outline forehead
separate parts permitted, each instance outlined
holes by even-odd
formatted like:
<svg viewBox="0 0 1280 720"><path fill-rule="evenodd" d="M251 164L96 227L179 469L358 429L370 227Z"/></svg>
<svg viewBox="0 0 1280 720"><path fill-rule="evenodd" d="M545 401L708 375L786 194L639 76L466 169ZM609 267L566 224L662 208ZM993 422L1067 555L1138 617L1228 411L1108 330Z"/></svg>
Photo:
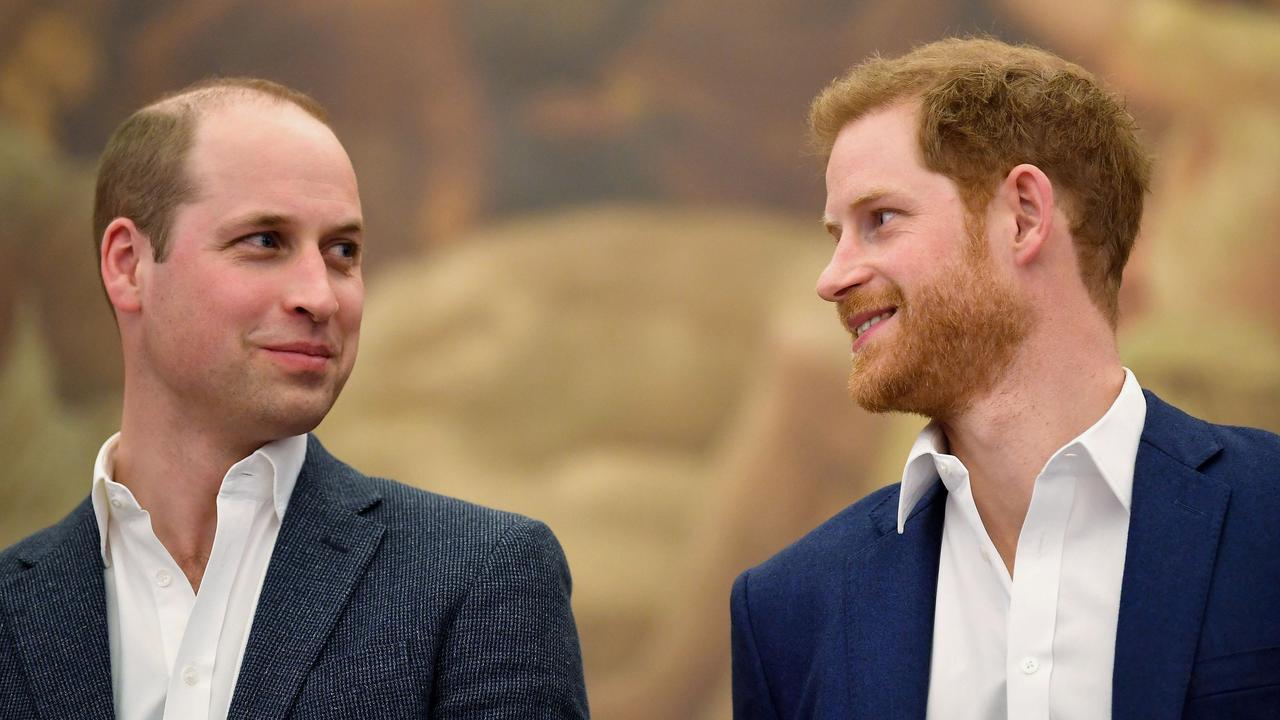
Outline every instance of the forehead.
<svg viewBox="0 0 1280 720"><path fill-rule="evenodd" d="M216 106L201 113L196 123L194 142L187 160L187 170L195 188L197 200L254 194L264 202L299 197L359 204L356 178L346 152L329 128L296 106L266 99L246 99Z"/></svg>
<svg viewBox="0 0 1280 720"><path fill-rule="evenodd" d="M914 105L897 104L877 109L847 124L838 134L830 154L826 170L826 183L829 196L844 200L849 196L857 196L877 188L891 188L929 173L922 163L918 139L918 112Z"/></svg>
<svg viewBox="0 0 1280 720"><path fill-rule="evenodd" d="M830 226L839 226L851 221L851 216L864 212L881 203L922 216L949 216L964 212L958 186L952 179L925 166L919 142L918 102L877 109L846 125L837 136L830 155L826 171L827 194L824 221Z"/></svg>

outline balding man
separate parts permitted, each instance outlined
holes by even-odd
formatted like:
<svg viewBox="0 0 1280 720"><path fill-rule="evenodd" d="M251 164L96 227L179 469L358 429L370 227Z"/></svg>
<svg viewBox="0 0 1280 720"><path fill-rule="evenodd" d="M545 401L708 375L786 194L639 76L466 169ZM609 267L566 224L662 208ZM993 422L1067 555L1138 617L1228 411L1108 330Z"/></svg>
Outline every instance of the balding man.
<svg viewBox="0 0 1280 720"><path fill-rule="evenodd" d="M569 604L570 578L560 546L544 524L363 475L328 454L310 433L335 402L355 362L363 302L361 260L366 242L355 173L318 103L301 93L262 79L219 79L184 90L135 112L112 135L99 169L95 214L102 280L120 330L125 371L121 428L99 451L90 496L64 520L0 554L0 716L7 718L352 718L579 718L587 715L578 640Z"/></svg>

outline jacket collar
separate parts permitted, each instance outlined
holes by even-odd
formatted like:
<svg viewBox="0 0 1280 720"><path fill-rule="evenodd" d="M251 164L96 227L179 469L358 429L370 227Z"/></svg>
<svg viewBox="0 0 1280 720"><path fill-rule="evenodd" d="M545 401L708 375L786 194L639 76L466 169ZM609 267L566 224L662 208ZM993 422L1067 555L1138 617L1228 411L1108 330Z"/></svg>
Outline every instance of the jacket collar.
<svg viewBox="0 0 1280 720"><path fill-rule="evenodd" d="M1201 628L1205 606L1231 488L1199 471L1222 450L1211 426L1164 403L1152 393L1146 391L1147 417L1136 460L1132 505L1117 628L1112 707L1114 720L1130 720L1181 717Z"/></svg>
<svg viewBox="0 0 1280 720"><path fill-rule="evenodd" d="M381 502L382 497L376 486L355 470L334 458L310 435L305 458L267 570L228 715L231 720L272 720L285 716L353 592L380 545L385 527L364 516Z"/></svg>
<svg viewBox="0 0 1280 720"><path fill-rule="evenodd" d="M897 494L890 495L871 512L871 519L880 537L848 559L845 588L845 622L850 672L849 717L872 717L924 719L927 702L938 570L946 497L945 488L937 477L914 504L903 534L897 533Z"/></svg>

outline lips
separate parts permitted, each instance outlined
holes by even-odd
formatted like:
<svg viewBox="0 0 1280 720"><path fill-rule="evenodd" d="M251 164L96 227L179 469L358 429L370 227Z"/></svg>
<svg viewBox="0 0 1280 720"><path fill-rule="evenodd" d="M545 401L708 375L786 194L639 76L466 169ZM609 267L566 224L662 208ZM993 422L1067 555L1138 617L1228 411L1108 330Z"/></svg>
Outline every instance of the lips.
<svg viewBox="0 0 1280 720"><path fill-rule="evenodd" d="M324 370L334 353L333 347L327 344L302 341L279 343L261 346L263 350L267 352L277 361L286 367L292 370L316 372Z"/></svg>
<svg viewBox="0 0 1280 720"><path fill-rule="evenodd" d="M893 307L886 307L875 310L864 312L846 319L846 326L855 337L859 337L880 322L887 319L895 314L897 309Z"/></svg>
<svg viewBox="0 0 1280 720"><path fill-rule="evenodd" d="M854 314L842 314L844 325L853 337L852 349L856 351L874 331L880 324L894 316L898 309L895 305L885 305L879 307Z"/></svg>
<svg viewBox="0 0 1280 720"><path fill-rule="evenodd" d="M330 358L333 354L332 348L329 344L300 341L301 342L294 342L264 345L263 348L270 351L294 353L308 356Z"/></svg>

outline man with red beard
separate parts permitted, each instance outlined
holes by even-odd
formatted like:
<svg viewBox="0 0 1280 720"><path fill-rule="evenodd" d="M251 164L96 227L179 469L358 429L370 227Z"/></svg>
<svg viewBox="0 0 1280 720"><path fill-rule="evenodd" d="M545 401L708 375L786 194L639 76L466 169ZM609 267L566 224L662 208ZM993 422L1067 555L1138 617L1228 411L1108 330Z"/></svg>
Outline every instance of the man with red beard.
<svg viewBox="0 0 1280 720"><path fill-rule="evenodd" d="M1257 430L1216 426L1188 416L1143 390L1119 358L1115 337L1121 275L1140 224L1150 165L1123 104L1083 69L1043 51L980 39L940 41L895 59L873 58L832 83L813 103L810 119L814 139L827 158L825 223L836 249L817 286L852 336L851 394L868 411L917 413L931 419L908 455L901 482L870 495L735 582L732 600L735 717L744 718L1150 719L1155 718L1270 718L1280 703L1280 514L1280 437Z"/></svg>

